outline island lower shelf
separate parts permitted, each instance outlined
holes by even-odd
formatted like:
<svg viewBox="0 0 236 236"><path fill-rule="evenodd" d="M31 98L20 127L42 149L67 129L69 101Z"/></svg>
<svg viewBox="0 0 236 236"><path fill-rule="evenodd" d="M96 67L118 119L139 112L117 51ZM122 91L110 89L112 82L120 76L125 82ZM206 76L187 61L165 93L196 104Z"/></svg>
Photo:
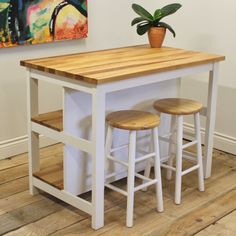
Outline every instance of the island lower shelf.
<svg viewBox="0 0 236 236"><path fill-rule="evenodd" d="M61 163L46 167L39 171L34 173L33 176L55 187L60 190L64 189L63 176L63 162L61 162Z"/></svg>

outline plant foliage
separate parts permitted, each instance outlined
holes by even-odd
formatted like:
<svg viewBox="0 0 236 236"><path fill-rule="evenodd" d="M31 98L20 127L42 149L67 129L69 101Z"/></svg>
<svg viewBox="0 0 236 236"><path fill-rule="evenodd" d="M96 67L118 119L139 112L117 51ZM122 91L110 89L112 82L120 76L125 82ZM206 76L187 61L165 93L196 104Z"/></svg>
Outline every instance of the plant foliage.
<svg viewBox="0 0 236 236"><path fill-rule="evenodd" d="M173 3L165 6L163 8L159 9L156 10L153 15L141 6L137 4L132 4L132 8L139 16L139 17L134 18L132 22L131 23L132 26L137 24L137 32L140 36L141 35L145 34L151 27L163 27L167 29L172 33L174 37L176 36L175 32L171 26L161 20L165 17L174 13L179 9L180 9L182 5L177 3Z"/></svg>

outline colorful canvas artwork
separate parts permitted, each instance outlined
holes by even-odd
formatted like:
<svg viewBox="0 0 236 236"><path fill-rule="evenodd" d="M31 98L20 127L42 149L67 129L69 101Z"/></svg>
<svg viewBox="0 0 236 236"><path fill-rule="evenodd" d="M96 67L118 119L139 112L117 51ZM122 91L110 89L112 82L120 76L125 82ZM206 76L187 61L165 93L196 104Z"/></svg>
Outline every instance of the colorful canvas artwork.
<svg viewBox="0 0 236 236"><path fill-rule="evenodd" d="M88 28L87 19L87 0L0 0L0 48L13 46L35 44L55 41L56 40L62 40L75 39L87 37Z"/></svg>

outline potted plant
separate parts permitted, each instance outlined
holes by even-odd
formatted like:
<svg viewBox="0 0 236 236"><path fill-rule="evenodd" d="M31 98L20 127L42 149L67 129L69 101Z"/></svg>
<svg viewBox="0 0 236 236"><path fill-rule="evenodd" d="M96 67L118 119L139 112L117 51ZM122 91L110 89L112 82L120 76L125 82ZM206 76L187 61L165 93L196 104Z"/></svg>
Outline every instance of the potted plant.
<svg viewBox="0 0 236 236"><path fill-rule="evenodd" d="M175 32L171 26L161 20L165 17L174 13L183 5L177 3L173 3L165 6L163 8L159 9L156 10L153 15L141 6L137 4L132 4L132 9L140 16L135 18L134 18L131 24L132 26L137 24L137 34L142 35L148 32L148 36L151 47L155 47L160 48L162 45L166 33L166 29L167 29L172 33L174 37L176 36Z"/></svg>

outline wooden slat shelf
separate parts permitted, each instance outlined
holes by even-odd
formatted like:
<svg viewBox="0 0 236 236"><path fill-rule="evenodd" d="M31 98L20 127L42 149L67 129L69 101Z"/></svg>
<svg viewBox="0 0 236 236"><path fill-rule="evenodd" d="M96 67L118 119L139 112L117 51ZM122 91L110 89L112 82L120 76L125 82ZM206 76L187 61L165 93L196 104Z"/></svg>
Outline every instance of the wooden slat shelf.
<svg viewBox="0 0 236 236"><path fill-rule="evenodd" d="M33 176L36 177L41 180L61 190L64 189L63 178L63 162L59 163L61 164L57 164L52 166L47 167L43 169L38 172L34 173Z"/></svg>
<svg viewBox="0 0 236 236"><path fill-rule="evenodd" d="M39 116L32 117L32 121L50 128L60 132L63 131L63 114L62 110L60 110L56 111L42 114L37 115Z"/></svg>

